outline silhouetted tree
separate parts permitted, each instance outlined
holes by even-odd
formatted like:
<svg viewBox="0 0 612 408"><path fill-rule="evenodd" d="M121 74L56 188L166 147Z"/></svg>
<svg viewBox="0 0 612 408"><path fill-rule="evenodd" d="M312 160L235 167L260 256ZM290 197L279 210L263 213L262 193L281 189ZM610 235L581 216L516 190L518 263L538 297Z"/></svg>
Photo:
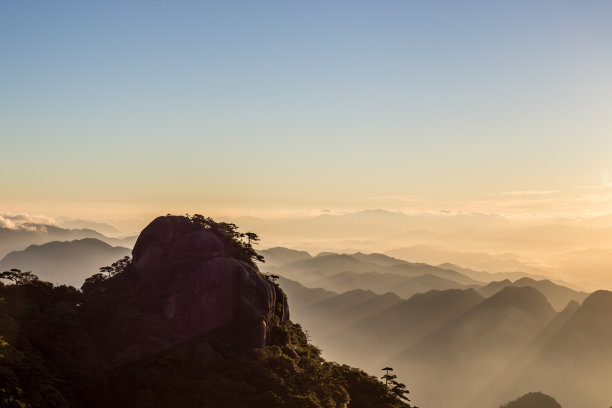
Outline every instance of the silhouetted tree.
<svg viewBox="0 0 612 408"><path fill-rule="evenodd" d="M5 279L13 281L17 285L27 284L39 281L40 279L34 274L30 271L23 271L14 268L10 270L0 273L0 279Z"/></svg>
<svg viewBox="0 0 612 408"><path fill-rule="evenodd" d="M85 280L81 288L82 291L87 294L95 292L100 292L104 291L102 284L108 277L103 273L99 273L93 275Z"/></svg>
<svg viewBox="0 0 612 408"><path fill-rule="evenodd" d="M99 270L101 274L108 274L108 277L112 276L113 269L112 266L103 266L105 267L100 267Z"/></svg>
<svg viewBox="0 0 612 408"><path fill-rule="evenodd" d="M131 256L125 256L115 262L109 266L105 266L100 268L99 269L102 274L108 274L108 278L109 277L122 273L128 268L131 263Z"/></svg>
<svg viewBox="0 0 612 408"><path fill-rule="evenodd" d="M131 262L132 261L130 256L126 256L118 260L111 265L113 269L113 275L125 272L128 267L130 266Z"/></svg>
<svg viewBox="0 0 612 408"><path fill-rule="evenodd" d="M382 369L385 373L381 378L385 380L385 384L391 397L395 398L395 399L404 401L409 402L409 400L406 396L409 392L406 387L406 385L397 381L397 376L391 373L393 370L393 368L387 366ZM416 408L415 406L411 408Z"/></svg>
<svg viewBox="0 0 612 408"><path fill-rule="evenodd" d="M393 368L387 366L380 370L385 371L385 374L381 377L384 381L385 379L385 384L388 388L389 386L389 382L394 379L398 377L389 373L393 371Z"/></svg>
<svg viewBox="0 0 612 408"><path fill-rule="evenodd" d="M251 245L251 243L255 243L259 241L259 238L257 234L251 232L247 232L243 235L248 239L247 245Z"/></svg>
<svg viewBox="0 0 612 408"><path fill-rule="evenodd" d="M264 257L254 251L251 243L259 241L257 234L248 232L242 233L238 231L238 227L235 223L217 222L209 217L205 217L200 214L195 214L191 216L187 215L191 222L201 226L205 229L210 231L223 238L233 251L233 255L238 257L246 261L254 266L254 261L264 262ZM248 240L247 244L240 239L246 237Z"/></svg>
<svg viewBox="0 0 612 408"><path fill-rule="evenodd" d="M392 394L398 398L406 401L410 401L409 400L406 396L409 392L407 389L405 384L392 380L391 383L392 385L390 389L391 394Z"/></svg>

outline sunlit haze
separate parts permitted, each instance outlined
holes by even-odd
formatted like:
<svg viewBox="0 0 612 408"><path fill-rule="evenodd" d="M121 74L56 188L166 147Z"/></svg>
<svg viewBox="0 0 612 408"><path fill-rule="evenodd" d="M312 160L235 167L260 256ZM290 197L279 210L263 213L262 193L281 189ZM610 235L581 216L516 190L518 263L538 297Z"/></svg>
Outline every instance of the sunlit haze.
<svg viewBox="0 0 612 408"><path fill-rule="evenodd" d="M158 214L199 212L218 217L303 218L325 214L338 215L376 209L409 214L490 214L518 222L561 223L591 222L590 227L612 227L606 216L612 212L612 123L609 118L612 89L610 3L529 2L519 3L446 2L422 4L394 1L383 4L364 2L311 2L307 5L247 2L186 4L140 2L95 4L78 2L27 3L13 2L0 5L0 45L3 56L0 102L0 130L3 152L1 209L4 215L24 213L53 218L70 217L111 223L126 235L135 233ZM343 246L366 250L383 250L420 240L404 239L391 230L383 242ZM610 238L594 242L574 242L551 252L606 246ZM304 233L302 245L310 248L341 247ZM272 230L263 236L263 244L298 244ZM443 236L438 243L454 247L461 238ZM520 250L502 242L490 249L497 251ZM532 243L522 249L536 256L540 246ZM409 224L397 226L400 230L416 229ZM505 229L489 233L502 238Z"/></svg>
<svg viewBox="0 0 612 408"><path fill-rule="evenodd" d="M0 103L0 129L2 140L2 206L6 211L116 218L129 214L198 209L230 215L274 214L281 209L288 211L386 209L433 209L546 214L610 212L610 155L612 151L610 107L612 59L609 3L531 2L494 3L462 2L417 3L393 1L382 4L367 2L317 2L300 5L278 2L182 3L140 2L95 4L79 2L3 3L0 10L0 45L3 56Z"/></svg>
<svg viewBox="0 0 612 408"><path fill-rule="evenodd" d="M612 1L405 1L245 1L57 1L0 1L0 400L21 407L205 407L488 408L597 408L612 404Z"/></svg>

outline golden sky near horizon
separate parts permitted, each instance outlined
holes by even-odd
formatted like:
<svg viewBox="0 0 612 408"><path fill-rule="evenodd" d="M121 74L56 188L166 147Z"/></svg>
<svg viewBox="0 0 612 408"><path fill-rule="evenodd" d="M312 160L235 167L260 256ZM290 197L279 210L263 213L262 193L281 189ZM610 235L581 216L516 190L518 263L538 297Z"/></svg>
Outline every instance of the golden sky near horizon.
<svg viewBox="0 0 612 408"><path fill-rule="evenodd" d="M405 212L477 212L524 218L591 217L612 212L612 120L612 33L609 4L507 3L449 2L443 7L399 1L385 3L275 5L242 3L239 10L223 4L120 4L82 4L68 1L49 4L8 3L0 5L0 48L4 56L0 101L0 211L137 223L165 213L201 212L215 217L252 215L273 218L378 209Z"/></svg>

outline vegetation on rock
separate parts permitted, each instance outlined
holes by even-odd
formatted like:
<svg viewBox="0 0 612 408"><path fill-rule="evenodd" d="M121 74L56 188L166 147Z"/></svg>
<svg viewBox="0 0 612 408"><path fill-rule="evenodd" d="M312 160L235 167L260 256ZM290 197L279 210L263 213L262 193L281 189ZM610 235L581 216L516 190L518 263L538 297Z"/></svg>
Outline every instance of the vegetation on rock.
<svg viewBox="0 0 612 408"><path fill-rule="evenodd" d="M209 217L205 217L199 214L195 214L191 216L187 215L191 222L198 225L222 238L227 247L230 251L230 255L236 258L244 261L254 266L254 261L264 262L264 257L256 252L253 248L253 244L259 241L258 235L251 232L242 233L238 231L238 227L235 223L217 222ZM248 242L243 242L245 237Z"/></svg>
<svg viewBox="0 0 612 408"><path fill-rule="evenodd" d="M156 270L143 275L129 258L123 258L85 281L81 291L69 286L56 286L21 271L8 271L0 276L13 284L0 283L0 406L13 408L40 407L248 407L324 407L379 408L410 407L403 399L404 393L397 393L376 378L358 369L323 360L319 348L309 343L302 327L286 318L286 298L273 277L268 277L276 303L265 346L258 347L232 337L241 328L222 326L174 343L164 343L174 326L165 321L159 294L182 286L172 280L184 279L180 272L189 262L180 264L172 271ZM244 261L256 270L254 260L259 260L252 247L258 236L238 233L235 225L215 222L208 218L193 216L189 220L224 239L225 253L219 256L226 262Z"/></svg>

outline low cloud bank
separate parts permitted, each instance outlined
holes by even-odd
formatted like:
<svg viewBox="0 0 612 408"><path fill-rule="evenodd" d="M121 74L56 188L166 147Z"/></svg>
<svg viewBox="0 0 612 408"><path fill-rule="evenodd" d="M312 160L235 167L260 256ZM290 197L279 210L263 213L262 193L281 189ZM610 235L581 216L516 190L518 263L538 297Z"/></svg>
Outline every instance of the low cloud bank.
<svg viewBox="0 0 612 408"><path fill-rule="evenodd" d="M0 212L0 227L17 230L37 230L46 225L57 225L56 219L43 215L34 215L26 213L6 213Z"/></svg>

